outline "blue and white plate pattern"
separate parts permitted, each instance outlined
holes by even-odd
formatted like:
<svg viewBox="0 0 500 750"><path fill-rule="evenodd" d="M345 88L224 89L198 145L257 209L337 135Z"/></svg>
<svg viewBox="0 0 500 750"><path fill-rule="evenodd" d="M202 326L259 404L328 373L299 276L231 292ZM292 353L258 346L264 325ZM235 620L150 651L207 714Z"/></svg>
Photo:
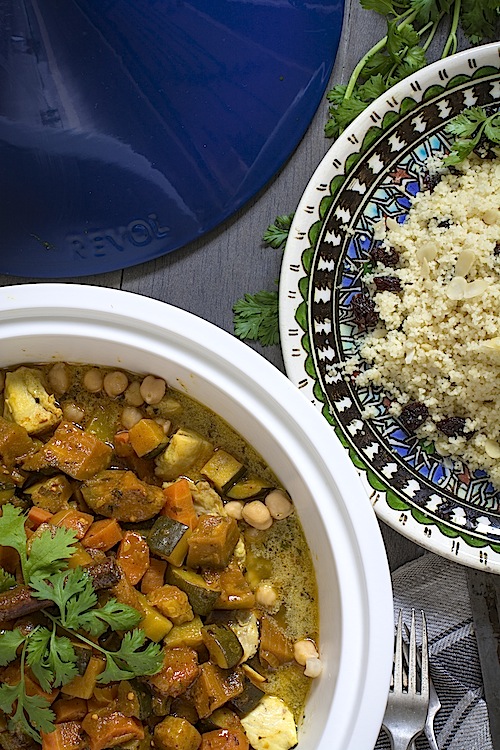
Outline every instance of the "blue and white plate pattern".
<svg viewBox="0 0 500 750"><path fill-rule="evenodd" d="M500 492L494 489L483 471L470 471L467 466L437 455L431 442L427 443L406 432L398 421L389 414L390 399L379 389L356 386L355 380L343 375L343 365L356 355L362 335L353 320L350 303L353 295L362 291L362 279L374 241L374 226L384 217L404 221L414 195L422 189L427 158L449 152L450 143L444 126L466 107L481 106L500 110L500 44L494 43L463 52L431 65L394 87L365 111L332 146L314 174L296 211L284 255L280 283L280 335L287 374L331 423L359 471L378 517L397 531L431 551L469 566L500 572Z"/></svg>

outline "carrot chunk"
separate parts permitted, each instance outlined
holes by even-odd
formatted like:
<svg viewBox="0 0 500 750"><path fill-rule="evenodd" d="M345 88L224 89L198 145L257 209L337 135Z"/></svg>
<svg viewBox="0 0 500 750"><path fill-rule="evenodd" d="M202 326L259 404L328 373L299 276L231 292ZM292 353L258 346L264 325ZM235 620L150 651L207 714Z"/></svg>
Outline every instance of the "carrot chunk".
<svg viewBox="0 0 500 750"><path fill-rule="evenodd" d="M150 562L150 557L148 544L142 535L133 531L126 531L120 543L117 554L116 559L125 574L132 585L136 585L142 578L148 569Z"/></svg>
<svg viewBox="0 0 500 750"><path fill-rule="evenodd" d="M120 526L115 519L100 519L92 524L83 538L82 543L84 547L108 551L123 539L123 535Z"/></svg>
<svg viewBox="0 0 500 750"><path fill-rule="evenodd" d="M161 511L161 515L165 515L186 525L192 530L195 528L197 521L197 515L195 510L191 491L188 479L182 478L163 489L165 500L165 505Z"/></svg>

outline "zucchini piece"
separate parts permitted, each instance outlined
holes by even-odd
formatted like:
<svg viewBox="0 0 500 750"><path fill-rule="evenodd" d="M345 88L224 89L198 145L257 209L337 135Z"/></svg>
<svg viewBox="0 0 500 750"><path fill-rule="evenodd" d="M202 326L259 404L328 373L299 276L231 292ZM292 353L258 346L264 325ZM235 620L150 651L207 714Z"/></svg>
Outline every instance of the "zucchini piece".
<svg viewBox="0 0 500 750"><path fill-rule="evenodd" d="M224 669L229 669L237 665L243 657L243 648L238 638L231 628L221 623L217 624L213 623L202 628L202 633L203 641L210 655L210 659L218 666Z"/></svg>
<svg viewBox="0 0 500 750"><path fill-rule="evenodd" d="M16 488L14 484L8 482L0 481L0 506L10 501L13 496L14 496Z"/></svg>
<svg viewBox="0 0 500 750"><path fill-rule="evenodd" d="M129 429L129 439L133 449L138 456L148 459L155 458L163 450L168 446L168 439L163 429L155 420L143 418L138 421L134 426Z"/></svg>
<svg viewBox="0 0 500 750"><path fill-rule="evenodd" d="M188 526L167 516L159 516L150 531L147 540L150 551L155 555L165 560L175 566L181 566L187 553L189 539L192 533Z"/></svg>
<svg viewBox="0 0 500 750"><path fill-rule="evenodd" d="M244 716L251 712L257 705L265 694L266 693L256 685L244 674L243 681L243 691L229 702L239 716Z"/></svg>
<svg viewBox="0 0 500 750"><path fill-rule="evenodd" d="M170 567L167 571L166 582L176 586L187 594L189 601L194 612L201 616L206 616L212 611L221 593L221 589L214 589L209 586L202 576L191 570L184 568L174 568Z"/></svg>
<svg viewBox="0 0 500 750"><path fill-rule="evenodd" d="M179 625L175 625L172 629L165 637L163 641L164 645L169 648L173 648L185 646L196 649L203 645L202 629L203 623L199 615L196 615L191 621L183 623Z"/></svg>
<svg viewBox="0 0 500 750"><path fill-rule="evenodd" d="M156 466L155 473L162 479L169 481L174 480L183 475L188 475L192 472L196 473L206 462L213 451L213 445L198 433L192 430L179 428L171 437L168 445L164 452L160 453L155 462Z"/></svg>
<svg viewBox="0 0 500 750"><path fill-rule="evenodd" d="M212 483L215 488L220 494L224 494L244 473L245 469L244 465L231 455L222 449L217 449L205 465L201 468L200 472L206 479Z"/></svg>
<svg viewBox="0 0 500 750"><path fill-rule="evenodd" d="M122 680L118 684L116 702L118 711L128 717L134 716L140 720L147 720L151 714L152 708L152 700L151 691L147 689L145 684L139 683L136 679L129 681Z"/></svg>
<svg viewBox="0 0 500 750"><path fill-rule="evenodd" d="M258 498L274 489L274 485L270 482L258 476L251 475L240 480L235 484L224 494L232 500L240 500L245 501Z"/></svg>

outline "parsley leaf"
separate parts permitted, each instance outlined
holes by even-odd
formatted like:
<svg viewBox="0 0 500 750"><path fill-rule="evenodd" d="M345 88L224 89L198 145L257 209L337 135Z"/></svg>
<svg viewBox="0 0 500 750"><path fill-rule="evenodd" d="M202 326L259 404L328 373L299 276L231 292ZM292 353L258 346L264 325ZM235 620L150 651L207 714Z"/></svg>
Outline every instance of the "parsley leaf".
<svg viewBox="0 0 500 750"><path fill-rule="evenodd" d="M25 637L17 627L13 631L2 631L0 634L0 666L5 666L16 659L18 647L24 642Z"/></svg>
<svg viewBox="0 0 500 750"><path fill-rule="evenodd" d="M141 613L134 608L125 604L120 603L115 599L110 599L102 606L81 615L80 622L80 626L92 635L97 636L103 633L108 625L112 630L129 630L139 624L142 618Z"/></svg>
<svg viewBox="0 0 500 750"><path fill-rule="evenodd" d="M2 514L0 517L0 537L3 546L11 547L18 552L21 560L22 569L24 574L27 558L26 545L25 520L25 516L21 510L10 504L5 504L2 509Z"/></svg>
<svg viewBox="0 0 500 750"><path fill-rule="evenodd" d="M253 295L247 294L233 305L234 315L233 319L235 335L242 339L257 340L264 346L279 344L278 291L261 291Z"/></svg>
<svg viewBox="0 0 500 750"><path fill-rule="evenodd" d="M161 645L154 643L150 643L143 649L147 637L140 628L126 633L117 652L104 651L106 658L106 667L99 677L97 682L104 684L114 681L129 679L142 675L150 675L155 674L160 670L163 663L163 657Z"/></svg>
<svg viewBox="0 0 500 750"><path fill-rule="evenodd" d="M286 243L294 214L278 216L275 220L274 224L269 225L263 236L263 242L268 245L276 249L283 247Z"/></svg>

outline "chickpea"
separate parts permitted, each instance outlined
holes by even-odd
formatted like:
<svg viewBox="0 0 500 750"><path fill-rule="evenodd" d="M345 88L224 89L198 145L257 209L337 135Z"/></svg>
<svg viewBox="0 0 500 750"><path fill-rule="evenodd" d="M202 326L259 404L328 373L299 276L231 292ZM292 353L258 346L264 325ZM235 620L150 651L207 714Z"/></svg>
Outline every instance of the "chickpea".
<svg viewBox="0 0 500 750"><path fill-rule="evenodd" d="M123 409L121 416L121 422L123 426L127 429L129 429L139 422L143 416L140 410L134 407L128 406Z"/></svg>
<svg viewBox="0 0 500 750"><path fill-rule="evenodd" d="M102 390L103 384L103 375L98 368L92 368L86 372L83 378L83 384L86 389L92 393L97 393Z"/></svg>
<svg viewBox="0 0 500 750"><path fill-rule="evenodd" d="M241 520L243 517L242 512L244 505L243 501L238 501L234 500L236 501L231 501L227 502L224 506L228 516L237 520Z"/></svg>
<svg viewBox="0 0 500 750"><path fill-rule="evenodd" d="M272 524L273 520L269 510L263 502L256 500L246 504L242 510L242 518L251 526L257 529L264 530L269 528Z"/></svg>
<svg viewBox="0 0 500 750"><path fill-rule="evenodd" d="M268 583L260 583L255 592L256 602L260 605L266 608L273 608L276 604L278 600L278 594L272 585Z"/></svg>
<svg viewBox="0 0 500 750"><path fill-rule="evenodd" d="M70 386L70 375L66 364L62 362L58 362L51 367L48 373L48 381L50 386L54 392L59 395L66 393Z"/></svg>
<svg viewBox="0 0 500 750"><path fill-rule="evenodd" d="M139 381L132 381L129 385L124 394L124 399L126 403L130 406L138 407L143 406L144 400L140 392L140 387L141 385Z"/></svg>
<svg viewBox="0 0 500 750"><path fill-rule="evenodd" d="M166 436L169 434L171 427L171 421L160 417L155 419L156 423L158 423L162 428Z"/></svg>
<svg viewBox="0 0 500 750"><path fill-rule="evenodd" d="M103 381L104 390L110 398L114 398L124 393L127 388L129 383L127 375L121 371L114 371L106 374Z"/></svg>
<svg viewBox="0 0 500 750"><path fill-rule="evenodd" d="M311 678L315 678L319 677L322 672L322 663L320 659L315 657L312 657L307 659L304 671L304 675Z"/></svg>
<svg viewBox="0 0 500 750"><path fill-rule="evenodd" d="M140 393L146 403L151 405L158 404L164 396L166 391L166 382L161 378L157 378L152 375L148 375L143 380L140 387Z"/></svg>
<svg viewBox="0 0 500 750"><path fill-rule="evenodd" d="M66 403L63 408L63 415L66 420L80 425L83 421L85 416L85 412L84 408L74 403Z"/></svg>
<svg viewBox="0 0 500 750"><path fill-rule="evenodd" d="M303 639L295 642L293 649L294 651L294 657L298 664L305 666L308 659L314 658L318 658L319 654L313 641L309 639Z"/></svg>
<svg viewBox="0 0 500 750"><path fill-rule="evenodd" d="M281 520L289 516L293 511L293 505L283 491L279 490L273 490L265 497L265 503L272 517L277 520Z"/></svg>

